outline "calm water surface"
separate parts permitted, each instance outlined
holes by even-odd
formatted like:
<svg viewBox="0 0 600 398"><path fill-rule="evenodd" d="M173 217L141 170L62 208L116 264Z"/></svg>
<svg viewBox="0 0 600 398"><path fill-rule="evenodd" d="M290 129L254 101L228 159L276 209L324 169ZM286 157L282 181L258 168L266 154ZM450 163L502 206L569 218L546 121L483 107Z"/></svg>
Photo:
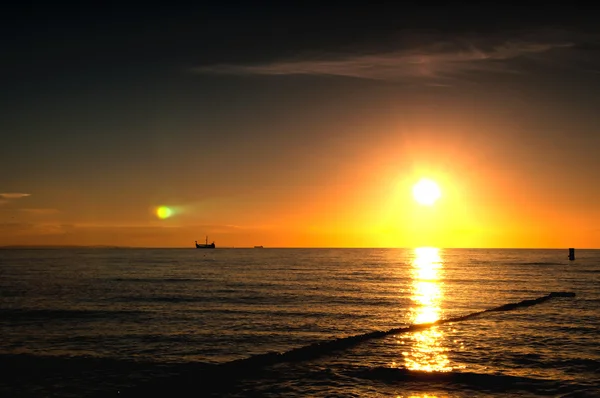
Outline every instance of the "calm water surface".
<svg viewBox="0 0 600 398"><path fill-rule="evenodd" d="M600 396L600 250L577 250L577 259L569 262L566 250L480 250L423 248L419 249L98 249L0 250L0 320L2 371L1 396L133 396L147 385L173 385L185 374L203 375L223 368L229 382L204 389L199 382L195 395L234 396L362 396L417 397L524 396ZM438 321L542 296L555 291L575 292L576 298L554 298L538 305L488 313L477 318L373 337L364 334ZM298 348L359 335L361 340L336 351L320 346L304 361L290 361L282 356L270 363L234 368L230 364L247 363L269 352L285 353Z"/></svg>

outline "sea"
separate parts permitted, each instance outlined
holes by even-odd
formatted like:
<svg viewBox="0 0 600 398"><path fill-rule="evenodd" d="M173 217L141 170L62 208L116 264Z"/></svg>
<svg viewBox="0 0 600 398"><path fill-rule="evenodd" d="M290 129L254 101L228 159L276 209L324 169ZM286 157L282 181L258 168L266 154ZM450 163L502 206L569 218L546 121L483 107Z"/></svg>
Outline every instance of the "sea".
<svg viewBox="0 0 600 398"><path fill-rule="evenodd" d="M600 397L600 250L576 249L574 261L568 259L568 249L421 249L291 249L267 248L192 249L77 248L0 249L0 397L381 397Z"/></svg>

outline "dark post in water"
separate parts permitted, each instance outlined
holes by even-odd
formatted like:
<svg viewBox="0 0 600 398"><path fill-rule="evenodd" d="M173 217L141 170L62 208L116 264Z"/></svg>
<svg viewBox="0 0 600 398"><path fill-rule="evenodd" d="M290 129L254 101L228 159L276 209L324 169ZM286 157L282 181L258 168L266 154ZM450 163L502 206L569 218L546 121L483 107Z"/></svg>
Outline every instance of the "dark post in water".
<svg viewBox="0 0 600 398"><path fill-rule="evenodd" d="M569 260L571 260L571 261L575 259L575 249L573 248L569 248Z"/></svg>

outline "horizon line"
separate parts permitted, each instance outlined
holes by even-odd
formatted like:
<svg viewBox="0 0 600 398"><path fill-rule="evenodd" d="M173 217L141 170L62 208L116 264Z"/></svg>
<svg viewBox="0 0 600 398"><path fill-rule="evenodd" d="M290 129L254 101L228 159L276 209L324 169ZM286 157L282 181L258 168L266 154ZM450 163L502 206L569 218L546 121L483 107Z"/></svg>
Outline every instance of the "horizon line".
<svg viewBox="0 0 600 398"><path fill-rule="evenodd" d="M322 246L318 247L302 246L263 246L259 248L252 246L227 246L217 247L214 249L412 249L424 247L428 247L440 249L486 250L492 249L496 250L565 250L573 247L479 247L441 247L429 245L421 245L423 246L400 247L350 247L334 246L328 247ZM195 247L187 246L132 246L110 245L0 245L0 249L56 249L79 248L116 249L196 249ZM584 250L599 250L600 248L586 247L574 247L575 249Z"/></svg>

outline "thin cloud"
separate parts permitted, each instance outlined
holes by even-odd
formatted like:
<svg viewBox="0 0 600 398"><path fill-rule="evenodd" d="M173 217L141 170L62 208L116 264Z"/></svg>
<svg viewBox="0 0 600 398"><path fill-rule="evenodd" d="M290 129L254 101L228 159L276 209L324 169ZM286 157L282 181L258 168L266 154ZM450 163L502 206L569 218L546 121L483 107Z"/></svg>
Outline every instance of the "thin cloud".
<svg viewBox="0 0 600 398"><path fill-rule="evenodd" d="M224 225L220 225L212 226L210 227L219 228L239 230L249 230L266 229L270 229L274 227L273 225L235 225L228 224Z"/></svg>
<svg viewBox="0 0 600 398"><path fill-rule="evenodd" d="M0 223L0 239L4 235L14 236L26 234L34 229L35 225L31 223L13 222L8 222L4 223Z"/></svg>
<svg viewBox="0 0 600 398"><path fill-rule="evenodd" d="M0 198L7 199L17 199L30 196L32 195L25 193L0 193Z"/></svg>
<svg viewBox="0 0 600 398"><path fill-rule="evenodd" d="M67 233L72 228L68 225L55 223L41 223L19 222L8 222L6 223L0 223L0 239L5 235L13 236L16 235L22 236L27 235L58 235Z"/></svg>
<svg viewBox="0 0 600 398"><path fill-rule="evenodd" d="M39 215L43 215L54 214L58 213L60 211L58 209L48 208L21 208L23 209L19 209L19 211L31 214Z"/></svg>
<svg viewBox="0 0 600 398"><path fill-rule="evenodd" d="M575 43L565 40L535 40L527 38L498 41L475 39L458 39L451 41L438 41L416 47L380 52L339 55L330 54L299 59L275 61L256 65L214 65L195 68L194 72L208 74L255 75L269 75L274 76L295 75L339 76L378 80L396 80L406 78L445 78L472 71L506 72L513 73L515 71L506 64L511 60L545 54L557 49L573 47Z"/></svg>

